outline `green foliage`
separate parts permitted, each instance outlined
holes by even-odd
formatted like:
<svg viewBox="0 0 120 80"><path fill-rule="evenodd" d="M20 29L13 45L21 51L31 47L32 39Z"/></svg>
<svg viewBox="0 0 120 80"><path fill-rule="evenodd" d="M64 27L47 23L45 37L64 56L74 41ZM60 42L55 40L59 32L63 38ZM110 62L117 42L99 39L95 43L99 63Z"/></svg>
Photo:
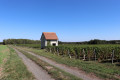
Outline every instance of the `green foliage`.
<svg viewBox="0 0 120 80"><path fill-rule="evenodd" d="M2 43L4 42L0 42L0 45L4 44Z"/></svg>
<svg viewBox="0 0 120 80"><path fill-rule="evenodd" d="M40 49L41 48L41 44L14 44L17 46L21 46L25 47L34 48Z"/></svg>
<svg viewBox="0 0 120 80"><path fill-rule="evenodd" d="M109 40L111 41L103 40L95 39L93 40L81 42L63 42L59 41L59 44L120 44L120 40Z"/></svg>
<svg viewBox="0 0 120 80"><path fill-rule="evenodd" d="M85 60L95 60L95 55L96 57L99 62L107 60L109 60L113 57L111 56L113 53L112 54L113 50L115 51L114 54L114 60L119 60L120 58L120 45L74 45L70 44L72 45L68 44L70 45L65 45L55 46L57 47L52 46L46 47L47 51L51 52L50 51L53 53L57 53L56 52L60 54L61 55L66 55L70 54L73 58L82 59L83 59L84 56L85 58Z"/></svg>
<svg viewBox="0 0 120 80"><path fill-rule="evenodd" d="M51 46L50 43L50 41L47 41L47 46Z"/></svg>
<svg viewBox="0 0 120 80"><path fill-rule="evenodd" d="M39 40L35 40L23 39L5 39L7 40L3 40L3 43L4 45L9 44L40 44L40 41Z"/></svg>

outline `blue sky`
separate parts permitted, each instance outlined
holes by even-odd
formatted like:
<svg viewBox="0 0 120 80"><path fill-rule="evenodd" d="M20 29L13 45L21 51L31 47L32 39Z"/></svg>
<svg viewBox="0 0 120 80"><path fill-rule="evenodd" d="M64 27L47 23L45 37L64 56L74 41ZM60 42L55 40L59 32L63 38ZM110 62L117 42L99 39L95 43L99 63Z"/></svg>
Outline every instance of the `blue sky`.
<svg viewBox="0 0 120 80"><path fill-rule="evenodd" d="M60 41L87 41L93 39L116 40L120 40L120 0L0 0L0 42L4 39L13 38L24 38L28 39L39 40L42 33L43 32L56 32L58 36Z"/></svg>

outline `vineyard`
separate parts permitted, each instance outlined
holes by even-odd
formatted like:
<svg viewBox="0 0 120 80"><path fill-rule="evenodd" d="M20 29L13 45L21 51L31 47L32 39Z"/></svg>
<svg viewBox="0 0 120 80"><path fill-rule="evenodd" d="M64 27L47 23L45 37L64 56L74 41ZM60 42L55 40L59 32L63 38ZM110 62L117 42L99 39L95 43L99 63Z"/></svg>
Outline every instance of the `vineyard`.
<svg viewBox="0 0 120 80"><path fill-rule="evenodd" d="M46 50L49 52L59 55L65 56L69 56L69 58L74 58L84 60L90 61L91 59L92 61L95 60L95 61L98 60L98 62L107 61L111 61L113 63L115 62L113 61L118 62L120 58L120 45L77 45L71 44L69 45L61 45L56 47L52 46L46 47Z"/></svg>

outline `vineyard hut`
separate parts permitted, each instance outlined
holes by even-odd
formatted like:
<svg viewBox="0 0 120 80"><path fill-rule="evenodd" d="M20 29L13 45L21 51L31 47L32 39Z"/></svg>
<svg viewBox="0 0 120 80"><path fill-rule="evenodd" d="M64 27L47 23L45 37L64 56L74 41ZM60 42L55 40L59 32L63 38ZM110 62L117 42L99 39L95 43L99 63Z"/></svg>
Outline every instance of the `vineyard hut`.
<svg viewBox="0 0 120 80"><path fill-rule="evenodd" d="M41 38L41 47L42 49L46 47L44 46L58 46L58 38L56 34L57 33L51 32L43 32Z"/></svg>

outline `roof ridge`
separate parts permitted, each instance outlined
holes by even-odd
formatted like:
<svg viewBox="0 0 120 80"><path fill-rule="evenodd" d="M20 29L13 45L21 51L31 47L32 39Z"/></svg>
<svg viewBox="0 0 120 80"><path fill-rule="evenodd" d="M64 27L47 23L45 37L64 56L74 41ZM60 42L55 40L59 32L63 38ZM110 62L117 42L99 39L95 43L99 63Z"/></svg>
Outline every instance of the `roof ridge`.
<svg viewBox="0 0 120 80"><path fill-rule="evenodd" d="M42 32L45 33L56 33L54 32Z"/></svg>

